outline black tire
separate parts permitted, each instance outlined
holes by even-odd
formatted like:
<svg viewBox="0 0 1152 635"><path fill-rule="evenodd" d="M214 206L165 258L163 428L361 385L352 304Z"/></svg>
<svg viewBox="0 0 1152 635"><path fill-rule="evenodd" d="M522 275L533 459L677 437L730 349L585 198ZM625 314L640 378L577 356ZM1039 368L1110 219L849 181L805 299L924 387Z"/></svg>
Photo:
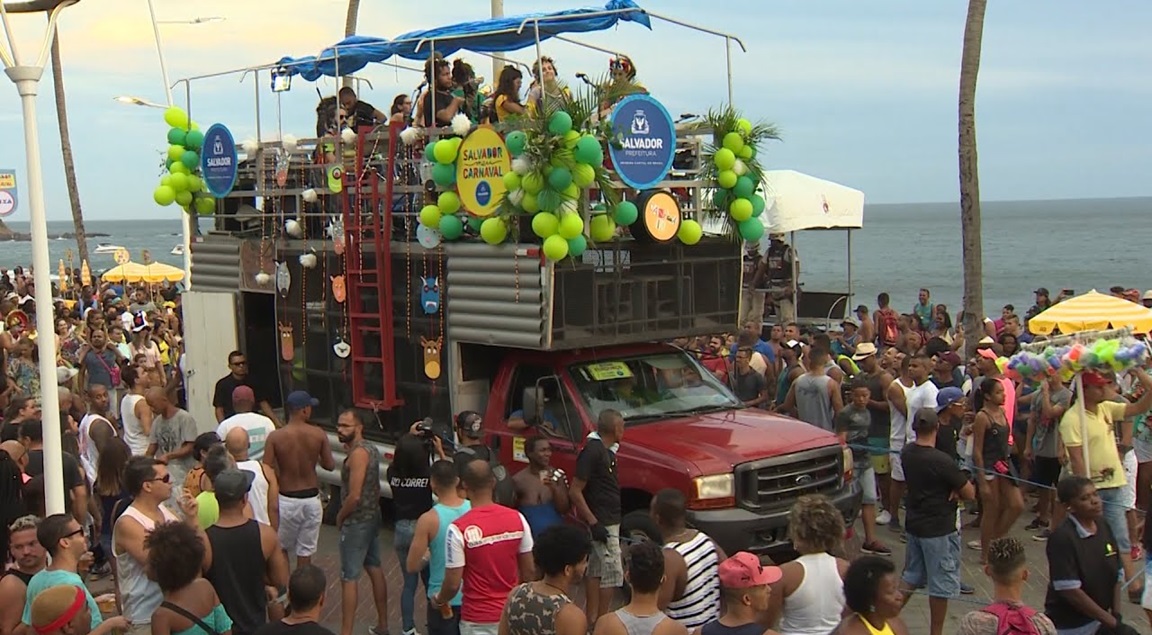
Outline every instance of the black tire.
<svg viewBox="0 0 1152 635"><path fill-rule="evenodd" d="M661 531L647 511L638 510L626 514L621 520L620 535L623 546L638 540L647 540L662 545L664 541Z"/></svg>

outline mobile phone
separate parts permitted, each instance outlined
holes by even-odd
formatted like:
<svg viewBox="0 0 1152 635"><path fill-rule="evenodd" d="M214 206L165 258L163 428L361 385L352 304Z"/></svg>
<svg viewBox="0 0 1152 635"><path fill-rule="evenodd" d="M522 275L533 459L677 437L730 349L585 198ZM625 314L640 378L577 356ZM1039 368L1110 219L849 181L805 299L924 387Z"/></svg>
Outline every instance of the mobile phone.
<svg viewBox="0 0 1152 635"><path fill-rule="evenodd" d="M1066 288L1062 290L1062 294L1072 296L1070 295L1075 295L1075 290Z"/></svg>

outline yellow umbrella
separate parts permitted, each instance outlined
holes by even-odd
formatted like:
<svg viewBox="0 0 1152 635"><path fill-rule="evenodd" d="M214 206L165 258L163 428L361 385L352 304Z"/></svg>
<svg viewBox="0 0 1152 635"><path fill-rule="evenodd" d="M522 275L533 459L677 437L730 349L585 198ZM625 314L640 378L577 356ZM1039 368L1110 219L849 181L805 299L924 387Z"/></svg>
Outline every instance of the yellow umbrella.
<svg viewBox="0 0 1152 635"><path fill-rule="evenodd" d="M88 263L86 260L82 262L81 277L81 281L84 286L91 286L92 282L90 268Z"/></svg>
<svg viewBox="0 0 1152 635"><path fill-rule="evenodd" d="M158 283L166 281L177 282L183 279L184 275L182 270L172 266L161 263L152 263L145 265L133 262L128 262L110 269L101 276L103 280L111 282L137 282Z"/></svg>
<svg viewBox="0 0 1152 635"><path fill-rule="evenodd" d="M1085 294L1062 301L1032 318L1028 322L1028 328L1032 333L1048 334L1057 328L1064 334L1086 331L1128 327L1136 332L1152 332L1152 310L1126 300L1092 290Z"/></svg>
<svg viewBox="0 0 1152 635"><path fill-rule="evenodd" d="M58 266L59 287L62 292L67 290L68 284L67 275L64 260L60 258Z"/></svg>

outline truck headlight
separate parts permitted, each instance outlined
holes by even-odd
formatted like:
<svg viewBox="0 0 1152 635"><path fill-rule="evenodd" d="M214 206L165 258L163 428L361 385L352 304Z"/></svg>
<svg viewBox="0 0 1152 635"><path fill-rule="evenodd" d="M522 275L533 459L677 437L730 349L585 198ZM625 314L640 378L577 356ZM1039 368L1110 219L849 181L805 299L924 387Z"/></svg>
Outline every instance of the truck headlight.
<svg viewBox="0 0 1152 635"><path fill-rule="evenodd" d="M852 449L846 446L842 447L843 455L843 471L845 484L853 479L853 472L854 462Z"/></svg>
<svg viewBox="0 0 1152 635"><path fill-rule="evenodd" d="M734 476L730 473L725 474L721 474L698 477L694 479L695 493L696 500L712 500L730 498L734 498Z"/></svg>

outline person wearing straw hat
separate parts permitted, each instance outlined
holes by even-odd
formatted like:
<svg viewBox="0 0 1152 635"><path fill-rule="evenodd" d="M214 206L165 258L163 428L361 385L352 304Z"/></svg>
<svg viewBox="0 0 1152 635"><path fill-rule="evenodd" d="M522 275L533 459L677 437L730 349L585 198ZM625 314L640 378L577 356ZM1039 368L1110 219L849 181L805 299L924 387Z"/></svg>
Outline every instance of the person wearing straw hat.
<svg viewBox="0 0 1152 635"><path fill-rule="evenodd" d="M1081 374L1082 393L1079 397L1083 405L1070 408L1061 418L1059 428L1060 435L1067 449L1071 474L1086 477L1092 480L1104 505L1104 516L1115 538L1127 580L1137 573L1131 557L1131 544L1126 515L1125 494L1126 478L1114 431L1123 420L1152 409L1152 378L1141 368L1134 368L1130 372L1146 390L1140 399L1133 403L1119 403L1106 400L1106 388L1112 383L1113 379L1095 371L1086 371ZM1143 589L1142 579L1130 585L1130 593Z"/></svg>
<svg viewBox="0 0 1152 635"><path fill-rule="evenodd" d="M129 622L121 616L110 618L93 629L91 625L91 611L85 591L79 586L69 585L59 585L45 589L32 601L30 610L32 630L38 635L100 635L114 631L123 631L130 627Z"/></svg>

